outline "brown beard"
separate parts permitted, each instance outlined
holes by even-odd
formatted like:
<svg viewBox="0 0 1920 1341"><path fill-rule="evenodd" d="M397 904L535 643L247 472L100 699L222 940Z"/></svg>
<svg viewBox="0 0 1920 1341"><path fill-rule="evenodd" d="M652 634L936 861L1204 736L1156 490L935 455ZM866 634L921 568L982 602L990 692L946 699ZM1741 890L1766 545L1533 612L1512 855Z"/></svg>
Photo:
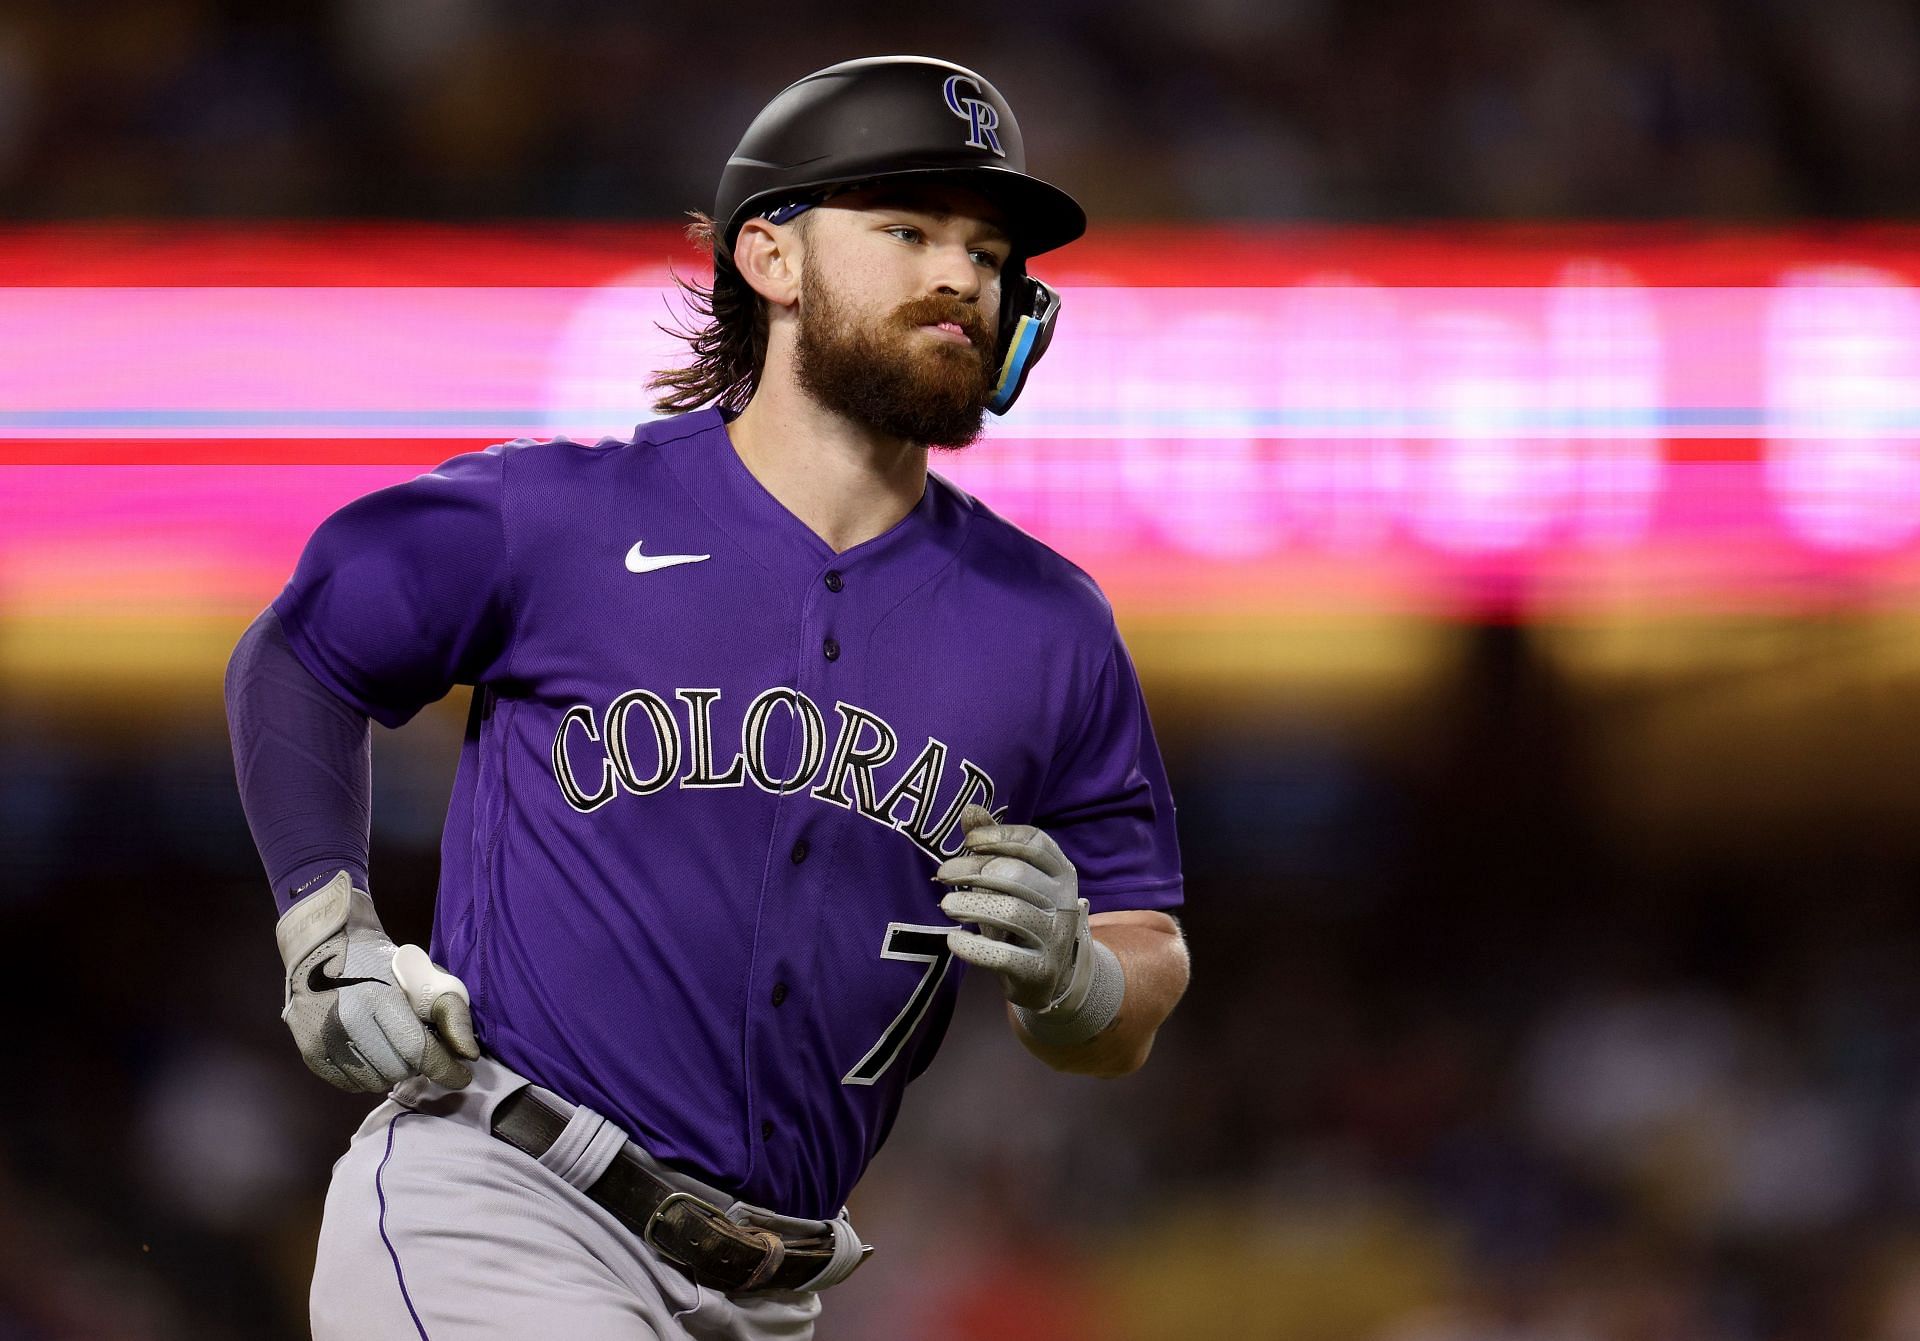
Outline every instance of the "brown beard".
<svg viewBox="0 0 1920 1341"><path fill-rule="evenodd" d="M801 387L824 407L884 434L932 447L961 448L975 440L982 431L984 406L991 392L993 339L977 309L955 299L932 295L906 303L884 320L859 326L832 299L810 264L803 272L801 319L796 344L795 374ZM969 338L969 345L917 339L918 327L944 321L957 323Z"/></svg>

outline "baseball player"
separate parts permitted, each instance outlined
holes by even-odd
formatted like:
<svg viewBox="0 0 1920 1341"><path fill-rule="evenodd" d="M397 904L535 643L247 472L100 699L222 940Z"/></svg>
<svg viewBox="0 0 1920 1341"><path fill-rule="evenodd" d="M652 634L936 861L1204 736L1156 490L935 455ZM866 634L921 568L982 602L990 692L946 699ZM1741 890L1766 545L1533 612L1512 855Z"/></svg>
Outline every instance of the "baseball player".
<svg viewBox="0 0 1920 1341"><path fill-rule="evenodd" d="M385 1094L333 1170L310 1300L317 1338L807 1338L825 1291L867 1256L843 1205L941 1041L966 966L997 975L1017 1039L1056 1069L1111 1076L1137 1069L1187 981L1172 804L1135 675L1107 604L1087 575L928 470L928 447L961 447L1014 399L1046 345L1060 301L1025 265L1084 232L1079 205L1026 172L1020 131L1003 97L978 73L928 58L851 61L800 79L762 110L725 169L710 220L715 279L694 291L693 363L659 378L664 413L623 442L518 441L467 455L342 508L314 533L290 582L237 647L226 680L239 786L278 903L286 1022L311 1069L341 1088ZM383 933L368 870L370 721L396 728L458 683L475 687L444 836L431 954Z"/></svg>

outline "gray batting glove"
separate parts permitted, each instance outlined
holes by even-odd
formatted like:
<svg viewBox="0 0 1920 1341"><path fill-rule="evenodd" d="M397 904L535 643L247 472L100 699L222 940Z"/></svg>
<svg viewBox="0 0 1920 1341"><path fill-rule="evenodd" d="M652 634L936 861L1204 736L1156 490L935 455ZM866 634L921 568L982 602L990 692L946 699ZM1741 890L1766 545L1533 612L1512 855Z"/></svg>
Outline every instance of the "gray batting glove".
<svg viewBox="0 0 1920 1341"><path fill-rule="evenodd" d="M957 957L997 974L1027 1033L1040 1042L1068 1046L1087 1041L1105 1029L1117 1015L1124 990L1124 974L1114 953L1093 939L1088 923L1088 902L1078 896L1077 871L1053 839L1036 826L998 824L984 807L970 804L960 818L965 834L961 852L941 865L933 878L951 890L941 899L940 910L956 922L976 924L979 932L958 928L948 934L948 946Z"/></svg>
<svg viewBox="0 0 1920 1341"><path fill-rule="evenodd" d="M433 967L418 946L396 947L381 927L368 892L353 887L350 874L343 870L320 890L302 899L281 917L275 931L287 973L283 1015L310 1070L345 1091L380 1093L413 1075L423 1075L449 1088L464 1088L473 1074L464 1061L479 1057L466 989L459 979Z"/></svg>

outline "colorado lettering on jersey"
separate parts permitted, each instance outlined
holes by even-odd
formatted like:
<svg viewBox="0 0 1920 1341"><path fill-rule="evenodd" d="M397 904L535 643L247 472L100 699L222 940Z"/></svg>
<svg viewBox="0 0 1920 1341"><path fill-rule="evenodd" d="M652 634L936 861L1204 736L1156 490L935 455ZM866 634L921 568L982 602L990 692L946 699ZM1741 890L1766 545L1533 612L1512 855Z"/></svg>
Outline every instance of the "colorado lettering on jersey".
<svg viewBox="0 0 1920 1341"><path fill-rule="evenodd" d="M775 795L807 789L813 799L858 813L905 836L936 862L953 854L962 811L972 802L993 810L994 780L972 760L960 758L958 788L942 806L950 746L931 736L913 759L882 788L877 774L899 755L899 734L882 716L841 701L832 706L836 723L830 741L826 715L806 694L780 685L757 694L744 715L738 749L723 768L717 763L711 712L722 691L708 687L673 690L687 721L659 694L638 687L620 694L599 714L588 704L574 704L563 713L552 744L552 770L565 800L578 813L594 812L624 792L643 797L673 785L685 788L755 787ZM784 712L799 730L799 759L785 775L768 754L768 733L776 712ZM589 791L573 762L582 742L598 747L598 776Z"/></svg>

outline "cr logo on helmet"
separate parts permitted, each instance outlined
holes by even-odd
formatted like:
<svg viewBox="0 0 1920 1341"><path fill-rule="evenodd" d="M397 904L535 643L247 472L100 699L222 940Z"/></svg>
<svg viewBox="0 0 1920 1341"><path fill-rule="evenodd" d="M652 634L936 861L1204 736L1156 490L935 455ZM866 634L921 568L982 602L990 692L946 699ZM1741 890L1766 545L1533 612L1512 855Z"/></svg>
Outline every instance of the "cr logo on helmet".
<svg viewBox="0 0 1920 1341"><path fill-rule="evenodd" d="M945 102L954 115L969 122L968 143L970 147L989 150L1002 157L1006 156L996 133L999 122L998 113L994 106L979 97L961 97L959 91L962 86L970 87L976 95L981 92L978 84L968 75L954 74L945 80L943 90Z"/></svg>

